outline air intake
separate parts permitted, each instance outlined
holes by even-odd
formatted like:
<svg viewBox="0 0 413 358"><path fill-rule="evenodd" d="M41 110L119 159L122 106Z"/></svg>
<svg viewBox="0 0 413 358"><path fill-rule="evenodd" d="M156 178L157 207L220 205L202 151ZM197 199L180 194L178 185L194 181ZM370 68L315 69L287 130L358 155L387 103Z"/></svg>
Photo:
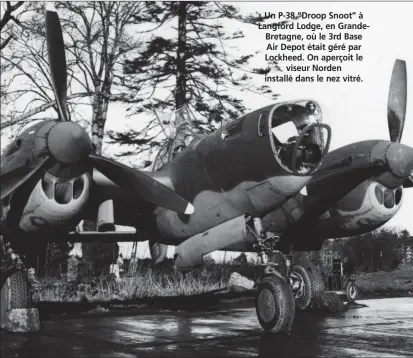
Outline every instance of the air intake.
<svg viewBox="0 0 413 358"><path fill-rule="evenodd" d="M55 199L57 203L62 204L68 204L72 199L72 183L70 182L65 182L63 183L55 183Z"/></svg>

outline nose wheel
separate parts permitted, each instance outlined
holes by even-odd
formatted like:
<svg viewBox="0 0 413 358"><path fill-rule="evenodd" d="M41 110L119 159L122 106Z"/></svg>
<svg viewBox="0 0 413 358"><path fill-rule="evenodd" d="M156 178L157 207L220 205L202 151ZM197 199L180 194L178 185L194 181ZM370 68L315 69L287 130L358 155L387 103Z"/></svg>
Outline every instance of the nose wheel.
<svg viewBox="0 0 413 358"><path fill-rule="evenodd" d="M261 220L257 217L247 222L247 227L250 233L254 235L256 242L254 247L257 252L260 259L260 263L263 268L263 276L258 285L256 300L256 311L259 322L262 328L266 331L277 333L290 333L295 317L295 308L302 310L309 308L315 297L321 295L324 291L324 283L319 269L309 261L303 260L299 261L293 266L291 253L281 254L282 258L281 263L269 262L268 256L282 253L277 250L280 238L271 233L265 232L262 228Z"/></svg>
<svg viewBox="0 0 413 358"><path fill-rule="evenodd" d="M260 259L260 263L263 268L263 276L258 285L256 300L256 312L258 320L261 326L266 332L290 334L295 315L295 300L289 283L285 275L278 270L278 264L268 261L268 254L274 253L274 248L279 238L262 230L261 219L254 218L253 220L247 221L247 229L256 239L255 249L258 253Z"/></svg>
<svg viewBox="0 0 413 358"><path fill-rule="evenodd" d="M295 317L295 303L293 295L288 282L282 277L275 274L271 274L263 278L258 288L256 299L256 311L259 322L263 329L268 332L281 333L285 333L289 334Z"/></svg>

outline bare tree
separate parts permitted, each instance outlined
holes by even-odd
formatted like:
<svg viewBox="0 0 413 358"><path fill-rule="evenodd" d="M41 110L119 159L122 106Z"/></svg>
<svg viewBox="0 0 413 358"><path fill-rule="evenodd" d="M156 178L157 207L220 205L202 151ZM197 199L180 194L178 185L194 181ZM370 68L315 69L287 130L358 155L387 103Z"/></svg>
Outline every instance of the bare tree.
<svg viewBox="0 0 413 358"><path fill-rule="evenodd" d="M36 115L36 111L29 111L34 107L40 104L40 108L47 109L43 104L54 103L54 96L50 78L47 57L47 46L44 37L30 31L23 31L21 35L14 42L13 47L1 53L1 61L7 68L2 77L2 84L7 83L2 87L7 89L4 93L7 103L3 103L2 120L2 129L17 123L23 125L27 123L23 120L29 117L23 114L30 112Z"/></svg>
<svg viewBox="0 0 413 358"><path fill-rule="evenodd" d="M3 14L0 20L0 35L1 33L0 42L0 50L3 50L15 36L13 30L14 24L20 24L20 21L18 20L18 16L15 16L16 11L23 6L24 2L20 1L13 4L9 1L5 1L7 2L1 4L1 13Z"/></svg>
<svg viewBox="0 0 413 358"><path fill-rule="evenodd" d="M116 79L122 72L122 60L126 54L139 48L139 40L128 33L128 26L150 18L146 15L147 4L142 2L56 2L64 35L68 73L68 96L71 115L75 121L82 120L92 128L92 139L97 154L101 153L108 108L110 101L136 101L122 87ZM38 3L32 10L30 22L14 45L13 51L1 51L2 62L7 63L8 67L2 83L7 81L9 110L2 113L2 129L13 126L26 124L32 116L49 108L55 107L54 96L50 81L47 56L47 48L44 35L44 6ZM85 118L85 111L91 109L91 118ZM25 106L13 105L19 101Z"/></svg>
<svg viewBox="0 0 413 358"><path fill-rule="evenodd" d="M111 100L133 100L118 87L115 78L117 70L122 71L120 63L125 54L139 47L139 41L127 34L127 26L136 22L135 17L145 12L145 4L141 2L91 2L83 3L67 2L60 5L68 14L61 22L67 30L66 32L69 39L67 50L75 64L78 73L72 72L71 76L78 86L90 96L92 108L92 141L96 148L96 153L101 153L104 130L107 118L108 105Z"/></svg>
<svg viewBox="0 0 413 358"><path fill-rule="evenodd" d="M1 16L0 21L0 53L2 54L8 48L13 45L14 40L20 36L18 36L22 29L22 23L19 18L25 13L26 13L30 5L21 1L11 3L10 1L0 3L0 12ZM2 75L0 85L0 105L4 105L8 103L9 97L7 94L10 82L4 75L10 67L9 64L4 61L0 61L0 72ZM4 113L1 110L0 113ZM3 116L1 118L3 121Z"/></svg>

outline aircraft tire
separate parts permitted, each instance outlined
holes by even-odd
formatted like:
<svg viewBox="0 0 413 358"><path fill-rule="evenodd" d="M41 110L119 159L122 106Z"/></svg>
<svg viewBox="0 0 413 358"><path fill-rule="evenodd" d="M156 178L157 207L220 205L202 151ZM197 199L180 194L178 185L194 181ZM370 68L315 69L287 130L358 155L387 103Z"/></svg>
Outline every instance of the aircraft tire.
<svg viewBox="0 0 413 358"><path fill-rule="evenodd" d="M6 311L12 309L17 309L21 308L26 309L32 308L32 295L30 285L26 274L22 271L18 271L9 276L6 280L1 289L1 321L3 322Z"/></svg>
<svg viewBox="0 0 413 358"><path fill-rule="evenodd" d="M268 275L262 280L257 290L256 303L256 313L261 326L266 332L279 333L285 333L289 334L294 320L295 312L295 301L290 286L285 279L276 275Z"/></svg>
<svg viewBox="0 0 413 358"><path fill-rule="evenodd" d="M296 306L299 310L304 310L310 307L313 302L315 298L320 296L325 292L325 288L322 276L320 270L313 264L306 260L304 260L293 266L293 272L297 274L302 278L304 287L301 296L295 298Z"/></svg>
<svg viewBox="0 0 413 358"><path fill-rule="evenodd" d="M311 263L310 262L310 267L312 276L313 288L313 296L316 297L320 297L325 291L325 285L323 277L319 268L313 264Z"/></svg>
<svg viewBox="0 0 413 358"><path fill-rule="evenodd" d="M356 301L358 297L358 289L354 281L351 281L347 283L345 288L346 296L348 302L352 303Z"/></svg>

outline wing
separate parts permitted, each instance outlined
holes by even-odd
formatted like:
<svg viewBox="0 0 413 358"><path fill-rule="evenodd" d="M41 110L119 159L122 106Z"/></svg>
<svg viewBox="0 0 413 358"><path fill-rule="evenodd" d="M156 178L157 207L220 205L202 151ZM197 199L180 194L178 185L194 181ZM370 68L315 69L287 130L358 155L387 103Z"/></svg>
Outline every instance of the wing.
<svg viewBox="0 0 413 358"><path fill-rule="evenodd" d="M150 202L176 212L187 214L191 214L195 211L192 205L174 191L151 177L149 172L145 172L128 167L122 164L104 157L93 154L91 154L90 158L94 164L94 168L121 187L129 190L131 195L136 196L145 201Z"/></svg>
<svg viewBox="0 0 413 358"><path fill-rule="evenodd" d="M88 204L83 214L83 219L95 221L97 217L99 206L103 203L109 200L113 201L114 220L115 224L124 226L139 227L144 225L148 226L154 218L154 212L158 206L152 202L143 199L141 195L136 195L129 190L116 184L98 170L94 168L93 173L93 183ZM161 185L172 193L173 189L169 186ZM152 179L151 173L145 173ZM163 184L161 180L153 179Z"/></svg>

